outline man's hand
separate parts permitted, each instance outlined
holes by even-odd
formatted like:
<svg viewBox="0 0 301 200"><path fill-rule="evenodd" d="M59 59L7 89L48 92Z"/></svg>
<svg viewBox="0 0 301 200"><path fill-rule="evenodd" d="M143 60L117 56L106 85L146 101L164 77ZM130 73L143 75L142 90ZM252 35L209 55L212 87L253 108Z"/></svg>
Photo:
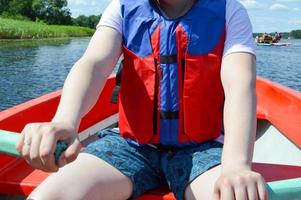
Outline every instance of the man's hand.
<svg viewBox="0 0 301 200"><path fill-rule="evenodd" d="M75 131L74 127L64 123L34 123L26 125L21 133L20 138L16 146L16 147L22 158L26 160L28 164L35 168L48 172L54 172L58 171L58 168L63 166L75 160L80 152L81 146L80 142ZM56 145L59 140L65 141L68 145L68 148L63 152L58 161L58 163L55 162L55 158L54 154Z"/></svg>
<svg viewBox="0 0 301 200"><path fill-rule="evenodd" d="M213 200L267 200L267 196L266 185L265 181L262 176L258 173L252 171L247 167L239 169L233 168L229 170L223 170L221 175L216 182L214 188Z"/></svg>

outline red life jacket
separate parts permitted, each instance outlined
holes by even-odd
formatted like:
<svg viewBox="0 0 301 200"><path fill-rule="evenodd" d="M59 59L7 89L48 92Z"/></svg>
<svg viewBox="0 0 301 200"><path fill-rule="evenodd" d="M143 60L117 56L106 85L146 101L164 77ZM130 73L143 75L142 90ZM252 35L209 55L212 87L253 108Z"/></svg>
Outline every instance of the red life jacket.
<svg viewBox="0 0 301 200"><path fill-rule="evenodd" d="M194 5L184 16L174 20L166 19L160 12L154 1L148 0L121 0L121 7L123 19L123 54L124 58L119 99L119 124L120 132L123 137L135 140L140 144L153 143L160 143L164 134L171 129L176 121L176 137L179 142L194 142L198 143L217 138L221 134L224 99L224 94L220 76L221 63L225 38L225 0L196 0Z"/></svg>

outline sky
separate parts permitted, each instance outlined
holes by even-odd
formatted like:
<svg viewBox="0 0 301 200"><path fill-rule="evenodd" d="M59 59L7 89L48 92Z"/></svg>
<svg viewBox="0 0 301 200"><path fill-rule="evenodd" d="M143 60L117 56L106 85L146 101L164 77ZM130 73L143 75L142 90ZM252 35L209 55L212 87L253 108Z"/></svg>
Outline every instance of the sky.
<svg viewBox="0 0 301 200"><path fill-rule="evenodd" d="M276 32L274 31L283 32L288 32L292 30L301 29L301 0L239 0L247 9L252 23L254 32ZM87 15L97 15L103 12L111 0L68 0L68 6L70 9L74 18L82 14Z"/></svg>

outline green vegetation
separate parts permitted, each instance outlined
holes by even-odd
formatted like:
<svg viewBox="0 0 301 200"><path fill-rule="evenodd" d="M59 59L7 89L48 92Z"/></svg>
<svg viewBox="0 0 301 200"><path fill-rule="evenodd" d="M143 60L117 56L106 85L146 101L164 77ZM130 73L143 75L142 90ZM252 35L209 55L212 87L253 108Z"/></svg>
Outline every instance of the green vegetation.
<svg viewBox="0 0 301 200"><path fill-rule="evenodd" d="M292 39L301 39L301 30L294 30L290 32L281 32L279 33L283 36L281 37L286 39L290 37ZM254 33L253 35L254 39L256 36L261 37L262 35L262 33ZM273 35L276 33L269 33L267 34Z"/></svg>
<svg viewBox="0 0 301 200"><path fill-rule="evenodd" d="M95 32L94 30L101 16L86 16L82 15L76 18L72 18L70 10L67 7L67 0L0 0L0 39L38 39L43 38L66 37L90 36ZM53 26L55 25L68 25L66 26ZM82 28L87 27L89 28Z"/></svg>
<svg viewBox="0 0 301 200"><path fill-rule="evenodd" d="M89 27L90 28L95 29L95 28L97 25L101 17L101 15L99 16L93 15L89 16L81 15L76 18L72 18L72 24L75 26Z"/></svg>
<svg viewBox="0 0 301 200"><path fill-rule="evenodd" d="M291 37L295 38L296 39L301 39L301 30L295 30L291 31L290 35L291 33Z"/></svg>
<svg viewBox="0 0 301 200"><path fill-rule="evenodd" d="M72 25L71 13L67 6L67 0L0 0L0 16L8 18L20 19L20 17L26 18L32 21L42 21L48 24Z"/></svg>
<svg viewBox="0 0 301 200"><path fill-rule="evenodd" d="M33 39L48 38L65 37L69 37L92 36L95 30L83 27L68 26L56 25L49 25L41 23L37 23L28 21L24 21L0 18L0 39Z"/></svg>
<svg viewBox="0 0 301 200"><path fill-rule="evenodd" d="M65 25L72 25L77 26L88 27L94 29L99 21L100 17L95 15L87 16L82 15L76 18L72 18L70 10L67 7L67 0L0 0L0 17L21 20L41 22L48 24Z"/></svg>

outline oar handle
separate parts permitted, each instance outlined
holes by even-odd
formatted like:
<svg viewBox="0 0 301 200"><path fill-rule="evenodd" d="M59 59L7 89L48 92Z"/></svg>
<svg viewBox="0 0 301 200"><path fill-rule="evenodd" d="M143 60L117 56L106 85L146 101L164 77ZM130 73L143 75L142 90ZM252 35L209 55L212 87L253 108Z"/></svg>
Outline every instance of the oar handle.
<svg viewBox="0 0 301 200"><path fill-rule="evenodd" d="M54 154L55 158L55 160L57 163L62 153L66 150L68 146L65 142L61 141L58 141L56 147Z"/></svg>
<svg viewBox="0 0 301 200"><path fill-rule="evenodd" d="M269 198L269 200L299 200L301 197L301 178L297 178L295 179L290 179L278 181L271 182L267 183L267 187Z"/></svg>
<svg viewBox="0 0 301 200"><path fill-rule="evenodd" d="M2 130L0 130L0 153L8 154L14 156L18 157L20 156L18 151L16 149L16 145L18 140L20 136L18 133L11 132ZM58 141L56 147L56 149L54 153L56 162L57 162L62 152L66 150L68 146L65 142L61 141Z"/></svg>

